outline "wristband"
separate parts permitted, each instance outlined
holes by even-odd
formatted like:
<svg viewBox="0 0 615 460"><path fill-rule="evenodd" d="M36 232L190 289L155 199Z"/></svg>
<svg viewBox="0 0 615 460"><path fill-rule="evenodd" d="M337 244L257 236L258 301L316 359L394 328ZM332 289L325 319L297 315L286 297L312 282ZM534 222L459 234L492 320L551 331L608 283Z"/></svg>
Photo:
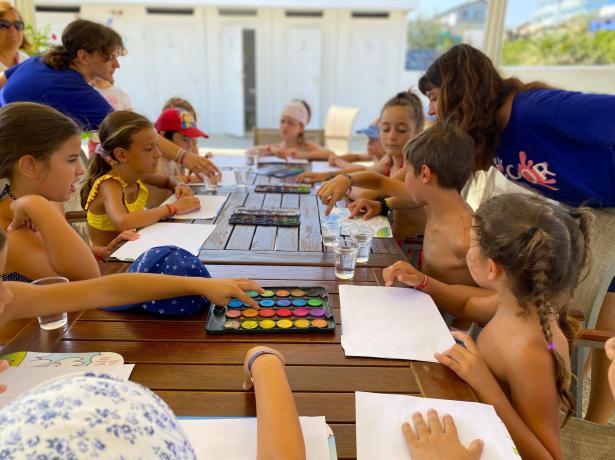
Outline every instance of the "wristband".
<svg viewBox="0 0 615 460"><path fill-rule="evenodd" d="M248 374L252 380L252 366L256 358L265 354L269 354L277 356L279 358L283 365L285 365L285 361L282 355L281 355L277 352L273 350L260 350L256 352L249 358L247 365Z"/></svg>
<svg viewBox="0 0 615 460"><path fill-rule="evenodd" d="M92 246L92 251L97 261L103 261L104 259L102 254L106 251L106 248L96 246Z"/></svg>
<svg viewBox="0 0 615 460"><path fill-rule="evenodd" d="M422 282L418 285L414 286L414 289L419 290L423 290L427 286L429 278L425 273L424 276L424 277Z"/></svg>
<svg viewBox="0 0 615 460"><path fill-rule="evenodd" d="M172 204L167 204L165 205L167 208L169 213L169 217L176 215L178 213L178 209L176 205Z"/></svg>
<svg viewBox="0 0 615 460"><path fill-rule="evenodd" d="M183 165L183 161L188 152L184 149L180 149L177 154L175 160L177 162Z"/></svg>
<svg viewBox="0 0 615 460"><path fill-rule="evenodd" d="M354 185L354 181L351 175L352 174L346 173L339 174L349 179L350 183L350 187L352 187Z"/></svg>

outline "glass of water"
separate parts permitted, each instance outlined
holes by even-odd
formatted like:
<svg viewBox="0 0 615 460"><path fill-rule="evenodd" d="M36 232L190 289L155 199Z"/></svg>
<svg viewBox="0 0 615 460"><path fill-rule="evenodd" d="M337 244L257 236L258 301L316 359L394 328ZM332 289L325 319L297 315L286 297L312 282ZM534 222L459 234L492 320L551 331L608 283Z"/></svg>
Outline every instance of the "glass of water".
<svg viewBox="0 0 615 460"><path fill-rule="evenodd" d="M61 328L67 325L68 319L66 311L52 315L42 316L38 316L39 327L44 330L49 331ZM58 276L54 277L47 277L32 281L32 284L41 285L45 285L70 282L67 278Z"/></svg>
<svg viewBox="0 0 615 460"><path fill-rule="evenodd" d="M357 263L364 263L368 262L371 245L371 241L374 235L374 231L370 228L365 226L359 225L354 225L350 230L350 235L351 241L355 242L358 248Z"/></svg>
<svg viewBox="0 0 615 460"><path fill-rule="evenodd" d="M215 192L217 189L219 178L216 174L212 176L204 176L204 181L206 186L206 190L210 192Z"/></svg>
<svg viewBox="0 0 615 460"><path fill-rule="evenodd" d="M358 250L356 243L351 241L345 245L340 245L334 248L335 258L335 276L340 279L348 280L353 278L355 269Z"/></svg>
<svg viewBox="0 0 615 460"><path fill-rule="evenodd" d="M235 179L236 181L236 186L242 188L246 188L248 183L248 177L250 168L248 167L243 166L239 166L234 168Z"/></svg>
<svg viewBox="0 0 615 460"><path fill-rule="evenodd" d="M338 246L340 237L340 223L336 220L322 222L322 238L324 246L329 247L334 247Z"/></svg>

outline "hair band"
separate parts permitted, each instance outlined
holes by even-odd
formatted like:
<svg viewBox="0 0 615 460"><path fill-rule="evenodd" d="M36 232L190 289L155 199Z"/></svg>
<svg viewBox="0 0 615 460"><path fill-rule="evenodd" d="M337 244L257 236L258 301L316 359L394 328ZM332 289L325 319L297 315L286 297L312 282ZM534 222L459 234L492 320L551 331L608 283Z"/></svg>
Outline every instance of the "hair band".
<svg viewBox="0 0 615 460"><path fill-rule="evenodd" d="M407 93L405 92L400 92L396 94L396 98L406 99L407 97Z"/></svg>
<svg viewBox="0 0 615 460"><path fill-rule="evenodd" d="M103 147L102 148L102 144L98 143L100 144L97 144L94 150L95 153L100 156L103 157L107 156L107 155Z"/></svg>
<svg viewBox="0 0 615 460"><path fill-rule="evenodd" d="M554 342L550 342L549 344L548 342L547 348L550 350L555 350L556 348L556 344Z"/></svg>

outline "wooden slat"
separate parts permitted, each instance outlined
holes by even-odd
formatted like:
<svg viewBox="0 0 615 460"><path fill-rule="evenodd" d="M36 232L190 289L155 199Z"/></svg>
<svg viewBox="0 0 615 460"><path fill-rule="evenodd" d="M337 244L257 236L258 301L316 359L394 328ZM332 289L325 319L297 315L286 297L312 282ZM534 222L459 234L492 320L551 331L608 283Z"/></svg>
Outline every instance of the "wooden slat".
<svg viewBox="0 0 615 460"><path fill-rule="evenodd" d="M428 398L445 399L465 401L479 401L471 388L452 371L443 365L438 363L412 362L410 366L420 389L421 395Z"/></svg>
<svg viewBox="0 0 615 460"><path fill-rule="evenodd" d="M68 318L68 324L65 328L52 331L44 331L39 327L37 319L32 320L8 342L0 353L5 354L22 351L30 351L51 352L60 340L67 329L71 327L76 321L81 313L76 313L69 313Z"/></svg>
<svg viewBox="0 0 615 460"><path fill-rule="evenodd" d="M333 281L344 284L346 282L341 280L336 280L334 272L334 267L308 266L279 267L262 265L208 265L208 269L212 277L222 277L229 278L246 277L259 280L276 279L286 279L288 283L294 283L294 280L301 280L315 282L317 286L319 281ZM350 281L359 282L366 281L373 282L375 281L373 268L360 267L355 270L355 278Z"/></svg>
<svg viewBox="0 0 615 460"><path fill-rule="evenodd" d="M289 251L296 252L299 248L299 227L279 227L277 233L275 245L275 251ZM299 195L286 193L282 195L282 199L281 206L291 208L299 208ZM300 219L304 219L302 215Z"/></svg>
<svg viewBox="0 0 615 460"><path fill-rule="evenodd" d="M0 348L11 340L23 330L33 319L29 318L24 318L10 321L0 328Z"/></svg>
<svg viewBox="0 0 615 460"><path fill-rule="evenodd" d="M258 226L253 239L251 248L252 250L271 251L275 248L275 241L278 227L274 226ZM263 203L263 207L279 207L281 203L281 194L265 194L265 198Z"/></svg>
<svg viewBox="0 0 615 460"><path fill-rule="evenodd" d="M247 195L244 193L234 192L227 200L225 205L219 214L216 220L216 227L212 234L204 244L203 249L224 249L229 238L233 230L233 226L227 222L235 207L244 205Z"/></svg>
<svg viewBox="0 0 615 460"><path fill-rule="evenodd" d="M301 195L300 200L300 206L301 218L299 247L299 251L320 252L323 250L321 235L320 216L317 202L318 198L312 193L309 195Z"/></svg>

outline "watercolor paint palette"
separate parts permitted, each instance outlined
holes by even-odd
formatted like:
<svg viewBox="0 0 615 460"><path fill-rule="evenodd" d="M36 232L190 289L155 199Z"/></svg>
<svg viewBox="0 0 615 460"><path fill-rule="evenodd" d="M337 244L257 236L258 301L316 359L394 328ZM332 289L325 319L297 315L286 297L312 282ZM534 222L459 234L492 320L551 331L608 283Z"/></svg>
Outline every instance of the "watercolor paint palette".
<svg viewBox="0 0 615 460"><path fill-rule="evenodd" d="M298 209L294 208L257 208L237 207L234 211L229 220L230 224L245 225L285 226L298 226L300 223L300 213Z"/></svg>
<svg viewBox="0 0 615 460"><path fill-rule="evenodd" d="M260 294L254 290L246 293L259 304L260 309L255 309L239 300L233 299L225 306L211 305L206 325L207 332L216 334L233 333L284 333L307 332L331 332L335 330L335 322L329 297L325 287L264 287L265 291Z"/></svg>
<svg viewBox="0 0 615 460"><path fill-rule="evenodd" d="M258 170L258 174L270 176L277 178L283 178L293 176L301 173L305 171L305 168L296 167L274 166L263 168Z"/></svg>
<svg viewBox="0 0 615 460"><path fill-rule="evenodd" d="M311 190L311 186L308 184L262 184L255 187L255 192L270 193L286 193L305 194L309 194Z"/></svg>

